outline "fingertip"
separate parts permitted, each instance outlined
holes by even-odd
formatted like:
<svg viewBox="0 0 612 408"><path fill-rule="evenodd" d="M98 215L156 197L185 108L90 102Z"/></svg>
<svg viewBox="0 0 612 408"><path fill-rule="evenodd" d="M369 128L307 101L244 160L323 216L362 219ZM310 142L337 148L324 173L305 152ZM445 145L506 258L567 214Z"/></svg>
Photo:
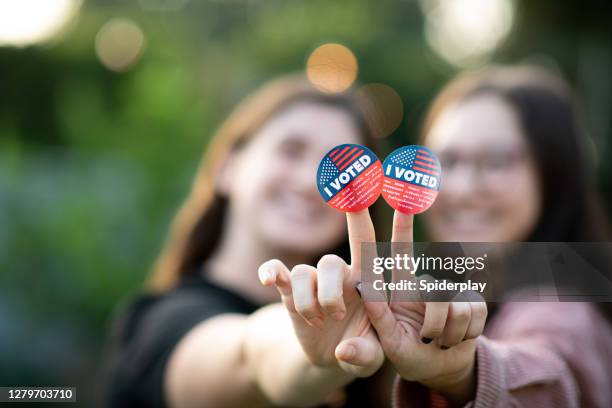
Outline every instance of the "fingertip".
<svg viewBox="0 0 612 408"><path fill-rule="evenodd" d="M384 354L380 344L373 333L369 333L366 337L356 337L342 341L335 349L335 356L342 369L358 377L366 377L371 375L378 370L384 361Z"/></svg>
<svg viewBox="0 0 612 408"><path fill-rule="evenodd" d="M336 348L335 352L336 358L345 362L349 362L356 357L357 351L355 346L351 344L339 344Z"/></svg>
<svg viewBox="0 0 612 408"><path fill-rule="evenodd" d="M258 276L260 281L262 285L267 286L272 285L275 281L275 275L271 268L270 267L269 263L266 262L259 267L258 272Z"/></svg>

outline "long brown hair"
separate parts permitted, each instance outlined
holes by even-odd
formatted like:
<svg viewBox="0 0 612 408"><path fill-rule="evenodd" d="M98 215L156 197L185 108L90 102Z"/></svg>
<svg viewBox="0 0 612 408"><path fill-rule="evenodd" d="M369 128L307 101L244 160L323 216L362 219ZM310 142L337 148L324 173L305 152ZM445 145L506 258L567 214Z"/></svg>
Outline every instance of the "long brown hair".
<svg viewBox="0 0 612 408"><path fill-rule="evenodd" d="M172 288L184 277L195 272L212 254L220 241L226 215L227 199L217 192L216 181L223 162L230 152L241 147L272 117L293 103L299 101L310 101L342 108L351 114L361 134L363 143L373 148L372 133L372 123L365 116L358 100L350 90L342 93L324 93L319 91L308 82L303 75L290 75L270 82L254 92L238 105L217 130L203 156L189 195L173 220L168 238L154 266L153 272L148 281L149 288L155 291L163 291ZM337 248L329 250L346 258L348 254L348 244L344 242Z"/></svg>
<svg viewBox="0 0 612 408"><path fill-rule="evenodd" d="M442 111L452 104L483 94L495 95L506 102L515 112L535 161L541 181L544 211L532 234L524 239L530 241L574 242L607 240L608 234L603 208L595 195L592 180L594 159L588 140L579 120L576 100L570 88L561 77L541 67L519 65L515 66L495 66L460 75L443 89L433 102L426 117L421 135L423 141Z"/></svg>
<svg viewBox="0 0 612 408"><path fill-rule="evenodd" d="M435 99L426 117L421 135L422 142L442 111L451 105L484 94L497 96L507 103L515 111L529 147L534 157L542 187L542 203L544 210L535 228L524 241L545 242L574 242L605 241L609 239L609 224L591 181L595 168L591 165L596 161L578 116L579 110L571 88L561 77L541 67L520 65L488 67L479 71L462 74L445 87ZM612 280L609 255L598 247L583 256L598 267L607 279ZM600 302L597 306L612 323L612 303ZM497 305L489 303L490 315L495 311ZM579 247L573 249L580 253Z"/></svg>

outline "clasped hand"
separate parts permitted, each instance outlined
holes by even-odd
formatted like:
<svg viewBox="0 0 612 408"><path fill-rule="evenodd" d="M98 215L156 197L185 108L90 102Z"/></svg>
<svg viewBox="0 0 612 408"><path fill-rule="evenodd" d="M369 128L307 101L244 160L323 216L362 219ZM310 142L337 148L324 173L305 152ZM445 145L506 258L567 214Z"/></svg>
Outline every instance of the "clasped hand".
<svg viewBox="0 0 612 408"><path fill-rule="evenodd" d="M315 266L297 265L291 271L279 260L270 260L261 265L258 273L263 286L275 285L291 318L296 335L306 355L312 364L324 367L337 367L357 377L369 377L381 367L386 356L403 379L420 382L457 400L469 399L474 380L475 340L483 331L487 313L486 302L406 302L393 300L380 302L364 301L356 288L360 283L362 242L375 242L375 230L367 209L356 213L347 213L347 219L351 258L350 266L336 255L324 255ZM391 242L413 242L413 216L395 211Z"/></svg>

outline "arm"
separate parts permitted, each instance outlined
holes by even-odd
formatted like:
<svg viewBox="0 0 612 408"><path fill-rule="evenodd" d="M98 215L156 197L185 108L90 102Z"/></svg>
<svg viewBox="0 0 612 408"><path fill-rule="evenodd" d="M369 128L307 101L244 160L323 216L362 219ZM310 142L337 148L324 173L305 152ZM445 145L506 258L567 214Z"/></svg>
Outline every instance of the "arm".
<svg viewBox="0 0 612 408"><path fill-rule="evenodd" d="M166 374L166 394L171 405L179 407L197 405L229 406L277 404L299 406L321 403L331 392L358 377L366 377L377 371L384 361L382 349L369 322L362 302L354 288L360 274L360 246L362 241L375 242L373 225L367 210L347 215L350 245L353 262L348 266L339 256L325 255L315 267L307 265L297 265L290 271L279 260L270 260L261 266L258 273L263 285L274 285L279 291L283 305L268 306L247 317L226 315L211 319L194 328L179 344L170 359Z"/></svg>
<svg viewBox="0 0 612 408"><path fill-rule="evenodd" d="M249 341L245 342L245 354L250 365L249 369L251 376L268 397L276 404L296 406L309 406L323 402L326 397L335 390L351 382L356 377L341 369L338 365L322 366L313 364L305 354L296 336L286 310L279 303L263 308L250 318L248 330ZM290 328L284 330L280 328Z"/></svg>
<svg viewBox="0 0 612 408"><path fill-rule="evenodd" d="M403 380L419 383L443 395L454 405L460 406L473 399L476 390L475 367L476 340L483 330L487 314L486 304L481 301L473 301L468 299L481 299L476 293L469 296L458 294L452 302L401 301L392 291L389 303L382 301L365 300L364 305L369 319L376 331L385 354ZM392 243L412 243L413 216L396 211L393 222L392 235ZM421 395L412 394L410 401L416 406L421 406L429 400ZM367 295L376 293L371 282L363 281L362 287ZM396 270L392 270L392 280L401 278ZM406 250L410 252L412 247L407 246Z"/></svg>
<svg viewBox="0 0 612 408"><path fill-rule="evenodd" d="M494 318L487 337L482 336L478 340L476 356L475 392L467 406L508 406L512 400L523 406L543 406L576 407L611 406L610 382L612 377L612 358L609 353L612 343L612 330L609 324L590 303L507 303ZM395 383L394 399L396 407L415 407L415 395L427 395L427 390L420 384L400 380Z"/></svg>
<svg viewBox="0 0 612 408"><path fill-rule="evenodd" d="M193 328L179 343L171 356L166 369L165 381L166 401L174 407L209 406L219 407L287 405L298 406L315 404L324 400L327 395L337 388L346 384L354 378L337 367L318 367L309 362L296 338L286 312L280 304L266 306L250 316L225 314L208 320Z"/></svg>

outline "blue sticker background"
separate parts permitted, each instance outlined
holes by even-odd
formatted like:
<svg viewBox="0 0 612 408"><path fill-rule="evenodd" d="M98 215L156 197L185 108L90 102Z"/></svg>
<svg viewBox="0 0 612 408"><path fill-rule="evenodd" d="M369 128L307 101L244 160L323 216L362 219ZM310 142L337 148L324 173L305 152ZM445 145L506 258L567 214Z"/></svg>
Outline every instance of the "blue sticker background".
<svg viewBox="0 0 612 408"><path fill-rule="evenodd" d="M418 214L428 209L436 199L439 189L442 170L439 160L435 154L428 148L416 145L411 145L399 148L392 152L385 160L383 164L383 173L384 171L382 194L386 201L395 209L403 213Z"/></svg>
<svg viewBox="0 0 612 408"><path fill-rule="evenodd" d="M366 208L373 204L379 196L382 188L382 166L379 159L369 148L356 144L342 144L331 149L324 157L319 165L317 173L317 187L322 198L332 207L345 212L356 211Z"/></svg>

